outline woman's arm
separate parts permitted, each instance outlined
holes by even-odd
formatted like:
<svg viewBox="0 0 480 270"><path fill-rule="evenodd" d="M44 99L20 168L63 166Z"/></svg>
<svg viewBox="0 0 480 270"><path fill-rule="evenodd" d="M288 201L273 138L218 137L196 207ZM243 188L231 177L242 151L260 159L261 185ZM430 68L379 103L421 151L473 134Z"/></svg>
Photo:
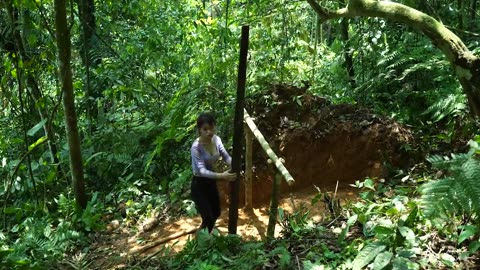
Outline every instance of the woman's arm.
<svg viewBox="0 0 480 270"><path fill-rule="evenodd" d="M219 150L219 152L225 162L231 167L232 158L226 150L224 146L220 137L216 136L216 143Z"/></svg>

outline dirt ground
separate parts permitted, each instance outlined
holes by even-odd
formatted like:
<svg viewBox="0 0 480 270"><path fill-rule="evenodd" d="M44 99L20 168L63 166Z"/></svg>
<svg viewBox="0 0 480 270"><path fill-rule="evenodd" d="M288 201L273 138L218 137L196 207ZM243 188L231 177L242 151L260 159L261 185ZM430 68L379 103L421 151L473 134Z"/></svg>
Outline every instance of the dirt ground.
<svg viewBox="0 0 480 270"><path fill-rule="evenodd" d="M198 228L201 222L201 217L190 218L186 217L177 220L163 226L159 226L148 232L131 233L127 227L122 224L116 229L109 233L103 232L98 235L98 239L90 248L95 251L89 255L89 260L93 261L90 269L122 269L128 264L134 264L149 255L165 248L170 247L172 251L170 254L174 254L180 251L193 235L186 235L161 245L155 246L147 250L139 252L143 247L156 240L179 232ZM303 208L308 210L311 218L316 222L321 221L329 213L324 203L320 201L312 205L312 200L319 192L314 188L308 188L293 194L284 194L279 205L286 213L293 213L293 211ZM240 208L238 221L237 232L242 238L250 240L262 240L265 238L268 222L268 205L260 207L254 207L251 212ZM340 199L342 204L346 204L356 198L356 189L352 188L348 188L337 191L336 197ZM228 209L223 208L222 213L215 226L221 234L228 234ZM281 228L278 224L275 230L275 237L279 236Z"/></svg>

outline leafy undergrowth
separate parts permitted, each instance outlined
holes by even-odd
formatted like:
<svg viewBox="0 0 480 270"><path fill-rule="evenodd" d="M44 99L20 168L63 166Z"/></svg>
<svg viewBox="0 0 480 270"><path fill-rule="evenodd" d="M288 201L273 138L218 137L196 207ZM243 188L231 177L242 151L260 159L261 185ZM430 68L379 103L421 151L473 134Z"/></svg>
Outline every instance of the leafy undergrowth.
<svg viewBox="0 0 480 270"><path fill-rule="evenodd" d="M477 157L478 153L478 144L474 144L470 153L462 156L463 160L456 158L432 158L433 169L419 163L408 173L400 173L388 181L367 179L354 185L359 188L360 199L338 208L338 204L332 203L331 217L318 223L312 222L306 210L301 208L289 215L280 210L281 237L268 242L245 241L236 236L214 234L210 235L200 233L194 240L189 241L180 253L173 255L166 249L156 257L132 265L131 269L329 269L479 269L479 236L478 209L475 201L478 197L467 197L475 195L476 189L463 197L461 191L452 187L442 203L445 211L427 211L432 209L431 203L432 185L453 178L460 182L468 182L469 177L476 177L480 170ZM313 202L321 200L325 194L319 193ZM465 169L466 175L460 175L453 172ZM450 161L454 162L450 169L443 166ZM451 205L452 209L448 209L447 197L451 197ZM455 197L463 199L464 207L457 201ZM443 192L436 190L437 196Z"/></svg>
<svg viewBox="0 0 480 270"><path fill-rule="evenodd" d="M42 210L30 210L26 207L6 208L7 212L14 214L19 222L9 230L0 230L0 269L95 269L94 262L91 257L99 254L94 254L94 244L98 241L111 236L110 232L118 227L121 223L125 223L125 229L128 235L145 228L145 226L156 226L186 211L180 199L168 201L170 206L175 206L175 212L171 207L167 207L167 198L142 191L136 186L125 188L118 198L121 202L118 207L112 207L103 202L99 193L94 193L85 210L78 209L73 199L61 194L55 199L56 207L54 211ZM111 257L106 260L115 262L117 258ZM150 220L155 220L155 224L147 224ZM110 255L101 253L102 256Z"/></svg>
<svg viewBox="0 0 480 270"><path fill-rule="evenodd" d="M332 269L479 269L479 238L480 188L476 180L480 178L480 136L470 143L471 150L467 153L443 157L435 156L428 159L432 166L419 163L408 172L400 172L387 180L367 179L354 185L359 191L360 198L341 206L325 193L320 193L312 200L312 204L326 202L331 215L320 222L314 222L305 208L299 207L291 215L279 209L279 225L282 229L280 237L267 242L255 241L246 241L237 236L199 233L195 239L188 242L180 253L175 254L171 249L165 248L154 256L126 262L125 268L133 269ZM80 214L75 208L72 200L59 196L58 201L57 218L37 216L24 220L7 235L0 235L4 243L0 255L0 269L42 269L51 262L58 261L55 265L70 269L92 269L89 260L77 260L72 256L78 248L88 245L87 233L100 230L102 215L109 210L102 208L95 195L85 211ZM143 204L126 203L126 223L139 224L142 216L150 216L153 208L150 196L146 196ZM11 245L5 244L12 235L16 236L17 241ZM114 257L105 254L105 260L114 261Z"/></svg>
<svg viewBox="0 0 480 270"><path fill-rule="evenodd" d="M70 261L66 254L70 254L79 248L87 246L89 241L88 235L94 231L101 229L103 225L101 221L102 214L104 210L102 206L98 201L98 193L95 194L84 211L80 211L76 208L75 203L71 198L68 198L62 194L56 200L58 207L55 213L49 214L45 211L40 210L29 212L25 207L21 208L7 208L7 210L16 214L18 220L24 219L7 232L0 231L0 269L44 269L60 267L60 265L69 265Z"/></svg>

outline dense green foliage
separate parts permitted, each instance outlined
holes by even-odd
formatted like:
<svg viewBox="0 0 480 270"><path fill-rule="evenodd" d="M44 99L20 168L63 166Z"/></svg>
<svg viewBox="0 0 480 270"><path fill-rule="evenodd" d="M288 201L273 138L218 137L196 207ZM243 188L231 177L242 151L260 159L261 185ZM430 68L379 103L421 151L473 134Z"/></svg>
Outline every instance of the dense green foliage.
<svg viewBox="0 0 480 270"><path fill-rule="evenodd" d="M480 216L480 205L478 200L480 193L480 189L477 183L480 176L480 164L478 158L480 151L478 140L471 142L471 150L466 154L452 155L452 158L446 157L434 156L429 159L435 167L446 171L446 176L439 180L431 182L425 185L422 190L423 195L422 199L428 214L438 217L442 217L446 220L450 219L452 215L459 215L468 221L472 220L476 226L480 226L479 220Z"/></svg>
<svg viewBox="0 0 480 270"><path fill-rule="evenodd" d="M73 46L74 86L87 192L91 199L86 210L76 208L70 181L68 149L58 78L58 69L53 22L55 12L52 1L23 0L0 3L0 88L0 204L1 209L0 252L0 268L41 268L54 262L61 262L75 251L88 245L91 233L104 227L103 217L109 215L120 218L119 205L126 205L125 218L133 222L154 215L154 209L172 209L172 216L190 211L188 192L191 173L189 165L190 142L196 136L194 119L200 111L211 110L217 114L220 137L231 138L235 97L240 26L245 24L251 25L247 95L259 94L275 82L302 85L308 81L311 93L327 97L335 103L352 103L367 107L413 128L422 140L422 150L437 154L450 152L448 143L471 137L475 124L469 118L465 97L445 58L427 38L403 25L375 18L349 20L346 40L341 33L339 20L320 25L314 12L305 1L192 1L162 1L144 0L95 2L96 27L88 56L93 64L87 67L81 60L82 34L77 1L69 2L69 17ZM382 187L375 187L375 201L367 197L348 210L349 226L363 226L364 239L347 243L345 234L338 239L342 252L333 252L323 245L317 245L303 253L301 264L307 269L322 264L337 269L366 265L373 260L376 270L386 266L423 265L422 260L410 259L426 242L420 238L428 233L422 229L432 224L426 216L410 219L430 212L463 219L460 226L454 218L448 231L436 230L443 236L453 238L460 228L463 241L472 235L478 236L478 186L475 182L479 175L478 148L466 154L460 154L448 161L432 158L431 163L451 172L443 179L429 183L423 188L422 204L402 193L393 198L383 198ZM286 268L298 263L285 237L269 246L264 243L245 243L234 237L215 236L189 244L177 260L165 262L166 267L201 269L239 268L270 263ZM402 0L401 2L439 18L464 40L468 47L478 51L479 9L475 0L451 1L420 1ZM299 228L286 221L285 230L294 230L287 239L299 242L306 237L320 237L327 227L308 227L305 220ZM350 52L353 60L353 78L345 63L346 51ZM323 1L329 8L339 8L339 1ZM478 247L478 242L471 241L472 250ZM425 213L418 210L419 205L425 205ZM406 193L417 193L412 186ZM47 128L54 135L48 139Z"/></svg>
<svg viewBox="0 0 480 270"><path fill-rule="evenodd" d="M183 251L161 264L166 269L239 269L254 269L258 267L266 269L296 269L299 264L305 269L363 269L368 265L373 269L438 269L445 266L457 269L464 269L463 261L478 252L480 245L478 238L478 227L470 225L462 217L454 216L457 212L452 208L442 208L449 217L448 221L431 219L430 212L439 208L422 203L427 199L433 202L433 198L419 198L418 193L442 180L433 180L434 175L427 172L406 174L399 174L387 183L375 182L370 179L357 183L362 199L345 206L342 211L342 218L320 223L314 223L302 207L289 215L281 215L282 237L266 245L262 242L252 242L240 243L237 237L202 234L187 244ZM451 245L452 249L447 250L444 245ZM318 203L317 197L313 199L312 204ZM451 201L453 206L455 201L454 197ZM170 250L163 250L167 255ZM478 197L470 197L471 201ZM445 202L451 199L447 196ZM453 168L457 170L461 165Z"/></svg>

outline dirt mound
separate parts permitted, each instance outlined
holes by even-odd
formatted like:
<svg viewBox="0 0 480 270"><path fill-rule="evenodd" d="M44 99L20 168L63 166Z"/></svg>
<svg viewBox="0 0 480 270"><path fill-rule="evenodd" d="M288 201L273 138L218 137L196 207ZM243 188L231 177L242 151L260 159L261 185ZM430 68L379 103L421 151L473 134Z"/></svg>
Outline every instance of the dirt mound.
<svg viewBox="0 0 480 270"><path fill-rule="evenodd" d="M405 167L412 163L411 157L406 150L406 146L414 144L414 140L411 131L392 120L382 116L374 114L371 110L348 104L335 105L325 98L313 95L307 91L308 86L300 88L287 85L273 85L270 90L249 98L247 105L247 109L274 151L285 160L285 165L296 181L293 187L289 187L282 181L281 193L291 192L315 185L322 189L332 190L339 181L339 187L344 187L356 180L362 180L367 177L376 178L381 178L385 176L388 164L394 167ZM267 157L256 140L253 146L254 160L254 191L253 198L255 206L270 200L274 171L267 163ZM228 186L223 183L219 185L223 192L224 200L228 201ZM240 199L242 204L244 199L244 193L242 189Z"/></svg>

